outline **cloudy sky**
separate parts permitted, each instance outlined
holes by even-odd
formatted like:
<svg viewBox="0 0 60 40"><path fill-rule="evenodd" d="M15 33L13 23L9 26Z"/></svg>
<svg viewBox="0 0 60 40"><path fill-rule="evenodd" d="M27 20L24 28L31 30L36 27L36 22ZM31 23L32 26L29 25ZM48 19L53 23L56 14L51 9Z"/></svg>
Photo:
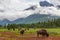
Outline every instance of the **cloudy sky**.
<svg viewBox="0 0 60 40"><path fill-rule="evenodd" d="M40 13L45 13L46 14L51 13L52 14L53 13L55 15L59 15L60 16L59 12L60 14L60 10L59 10L55 7L44 7L44 10L43 7L40 7L39 4L40 1L46 1L44 0L0 0L0 20L5 19L5 18L12 21L13 20L20 18L24 17L22 18L24 18L36 12L40 11L42 12ZM60 5L60 1L58 0L45 0L55 5L56 7L56 5ZM34 12L33 10L23 11L25 9L30 7L31 6L34 5L38 6L38 7ZM52 10L49 10L50 9ZM37 10L38 10L39 11L37 11ZM43 12L44 11L46 12Z"/></svg>

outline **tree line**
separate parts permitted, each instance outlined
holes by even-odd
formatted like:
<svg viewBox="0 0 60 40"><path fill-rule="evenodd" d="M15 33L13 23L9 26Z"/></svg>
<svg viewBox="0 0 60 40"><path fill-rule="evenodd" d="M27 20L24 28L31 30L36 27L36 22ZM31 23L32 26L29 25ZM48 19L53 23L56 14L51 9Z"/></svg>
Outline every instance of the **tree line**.
<svg viewBox="0 0 60 40"><path fill-rule="evenodd" d="M13 30L23 28L55 28L60 27L60 19L53 19L55 20L50 20L42 22L35 23L29 24L10 24L4 25L0 25L0 28L7 28L8 30L13 29Z"/></svg>

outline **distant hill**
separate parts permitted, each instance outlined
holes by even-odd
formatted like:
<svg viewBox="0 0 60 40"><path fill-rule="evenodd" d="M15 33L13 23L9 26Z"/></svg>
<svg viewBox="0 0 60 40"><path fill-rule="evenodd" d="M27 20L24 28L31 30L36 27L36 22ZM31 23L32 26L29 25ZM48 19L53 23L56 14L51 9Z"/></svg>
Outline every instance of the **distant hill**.
<svg viewBox="0 0 60 40"><path fill-rule="evenodd" d="M4 25L12 22L7 19L2 19L4 20L0 20L0 25Z"/></svg>
<svg viewBox="0 0 60 40"><path fill-rule="evenodd" d="M33 14L25 18L20 18L13 21L8 21L10 20L5 19L1 21L0 22L1 25L6 24L11 24L13 23L16 24L14 23L19 24L27 24L40 22L46 21L54 19L60 18L60 16L53 16L49 14Z"/></svg>
<svg viewBox="0 0 60 40"><path fill-rule="evenodd" d="M60 18L59 16L52 16L48 14L49 15L45 14L33 14L25 18L20 18L13 21L11 22L13 23L15 23L20 24L18 23L22 24L25 24L34 23L46 21L54 19Z"/></svg>

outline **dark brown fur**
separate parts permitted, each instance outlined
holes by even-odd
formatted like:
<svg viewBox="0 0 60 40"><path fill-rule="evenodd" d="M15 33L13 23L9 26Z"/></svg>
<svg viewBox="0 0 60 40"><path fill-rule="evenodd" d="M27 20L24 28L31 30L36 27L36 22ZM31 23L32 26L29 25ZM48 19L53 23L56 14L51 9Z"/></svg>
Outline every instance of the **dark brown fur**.
<svg viewBox="0 0 60 40"><path fill-rule="evenodd" d="M46 30L42 29L42 30L37 31L37 35L39 38L39 34L40 35L48 37L49 35Z"/></svg>
<svg viewBox="0 0 60 40"><path fill-rule="evenodd" d="M22 36L24 34L25 30L21 30L20 33Z"/></svg>

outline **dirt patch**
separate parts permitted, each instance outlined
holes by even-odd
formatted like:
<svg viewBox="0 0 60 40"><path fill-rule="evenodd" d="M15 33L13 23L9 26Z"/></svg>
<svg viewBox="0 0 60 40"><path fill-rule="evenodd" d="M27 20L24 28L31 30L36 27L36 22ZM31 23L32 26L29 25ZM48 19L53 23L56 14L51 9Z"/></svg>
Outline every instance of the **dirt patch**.
<svg viewBox="0 0 60 40"><path fill-rule="evenodd" d="M0 35L1 33L0 38L0 40L60 40L60 36L55 36L43 37L42 36L38 37L37 38L36 34L27 34L21 35L19 34L17 35L11 32L8 32L4 31L6 32L1 32Z"/></svg>
<svg viewBox="0 0 60 40"><path fill-rule="evenodd" d="M30 37L28 38L19 38L16 40L60 40L60 38L58 37L50 37L46 38L38 37L40 38L34 37Z"/></svg>

